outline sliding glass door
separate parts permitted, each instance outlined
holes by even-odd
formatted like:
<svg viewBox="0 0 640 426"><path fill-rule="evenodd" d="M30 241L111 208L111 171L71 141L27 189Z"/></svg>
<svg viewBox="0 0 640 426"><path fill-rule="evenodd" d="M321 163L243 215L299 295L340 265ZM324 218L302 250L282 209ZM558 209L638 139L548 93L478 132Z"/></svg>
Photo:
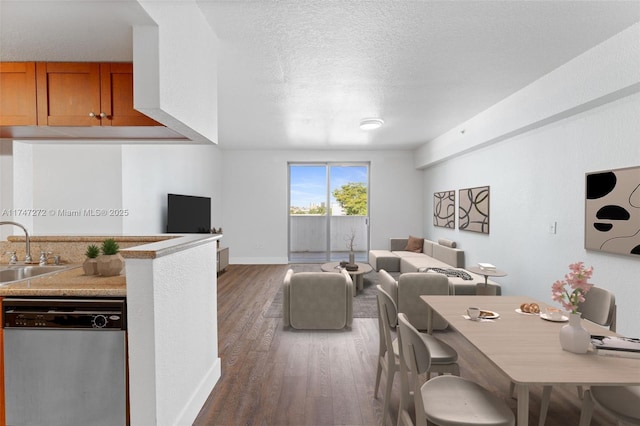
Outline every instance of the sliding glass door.
<svg viewBox="0 0 640 426"><path fill-rule="evenodd" d="M369 178L369 163L289 163L289 263L321 263L329 261L348 260L349 252L353 250L358 261L366 261L369 244L368 208Z"/></svg>

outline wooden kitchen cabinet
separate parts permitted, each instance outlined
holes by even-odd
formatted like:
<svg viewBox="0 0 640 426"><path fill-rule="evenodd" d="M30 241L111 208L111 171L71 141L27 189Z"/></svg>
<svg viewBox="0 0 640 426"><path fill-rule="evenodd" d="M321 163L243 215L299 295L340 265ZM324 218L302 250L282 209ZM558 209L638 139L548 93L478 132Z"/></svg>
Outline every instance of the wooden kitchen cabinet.
<svg viewBox="0 0 640 426"><path fill-rule="evenodd" d="M161 124L133 109L133 65L129 63L48 63L36 63L37 107L38 125L43 126L161 126Z"/></svg>
<svg viewBox="0 0 640 426"><path fill-rule="evenodd" d="M129 63L111 63L109 64L101 64L101 112L107 113L107 120L102 119L102 125L121 126L161 126L163 125L134 109L133 84L133 64Z"/></svg>
<svg viewBox="0 0 640 426"><path fill-rule="evenodd" d="M100 64L96 63L36 63L37 83L38 125L43 126L100 126Z"/></svg>
<svg viewBox="0 0 640 426"><path fill-rule="evenodd" d="M5 409L5 402L4 379L4 324L1 324L0 327L0 426L5 426L6 422ZM4 298L0 297L0 312L4 311L3 310L3 299Z"/></svg>
<svg viewBox="0 0 640 426"><path fill-rule="evenodd" d="M35 62L5 62L0 64L0 126L36 126L37 120Z"/></svg>

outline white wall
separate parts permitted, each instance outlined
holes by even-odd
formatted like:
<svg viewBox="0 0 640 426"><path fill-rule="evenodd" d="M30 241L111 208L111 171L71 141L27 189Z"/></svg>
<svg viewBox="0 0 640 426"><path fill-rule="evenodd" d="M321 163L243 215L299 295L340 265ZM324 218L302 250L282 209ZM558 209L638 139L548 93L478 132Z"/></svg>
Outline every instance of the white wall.
<svg viewBox="0 0 640 426"><path fill-rule="evenodd" d="M430 195L438 191L490 185L490 235L433 227L430 219L433 213L432 200L427 198L425 205L425 233L433 239L448 238L456 241L465 252L467 266L489 261L509 273L508 277L495 279L502 284L504 294L531 296L551 303L551 284L558 279L563 279L570 263L581 261L594 267L592 282L615 293L618 305L618 331L624 334L640 336L640 312L637 308L640 295L637 278L640 274L640 258L584 250L585 173L607 169L640 165L637 136L640 131L640 95L635 95L575 117L431 167L424 172L425 193ZM552 222L557 222L557 234L550 234L547 229Z"/></svg>
<svg viewBox="0 0 640 426"><path fill-rule="evenodd" d="M22 224L29 231L33 229L33 215L21 214L19 209L33 209L33 152L30 145L5 141L0 165L2 168L2 180L0 186L2 193L1 201L3 210L8 209L2 220L11 220ZM5 237L9 235L22 235L22 231L14 227L14 230L4 225L1 236ZM20 182L20 186L16 188L13 182Z"/></svg>
<svg viewBox="0 0 640 426"><path fill-rule="evenodd" d="M132 213L123 219L123 234L148 234L166 232L167 193L212 197L212 226L219 227L222 220L221 177L221 157L218 147L214 145L162 145L158 146L142 145L126 145L122 147L123 153L122 169L123 173L123 205Z"/></svg>
<svg viewBox="0 0 640 426"><path fill-rule="evenodd" d="M126 270L128 315L131 425L191 425L221 375L221 365L218 350L216 271L215 258L216 242L212 236L205 242L198 241L202 236L188 236L182 238L123 250L129 252L150 250L160 253L156 259L128 257Z"/></svg>
<svg viewBox="0 0 640 426"><path fill-rule="evenodd" d="M500 115L500 108L489 109L468 123L471 129L489 129L491 123L509 122L498 131L475 139L476 147L471 149L467 146L457 155L451 151L443 156L441 150L426 146L421 149L422 159L427 167L424 172L425 205L424 229L431 239L447 238L457 241L465 251L467 266L483 261L495 264L510 275L496 280L503 284L504 294L523 294L551 303L551 284L566 274L570 263L581 261L594 267L592 282L615 293L618 306L618 331L625 335L640 336L640 312L637 308L640 292L637 278L640 274L640 258L584 250L585 173L640 165L640 145L637 140L640 129L640 96L635 88L640 80L639 58L626 60L627 56L638 56L638 36L640 27L636 25L536 82L524 90L548 101L550 109L566 100L567 93L574 91L582 94L573 98L578 104L564 103L563 117L545 122L533 113L526 96L519 93L504 101L521 114ZM432 194L439 191L490 185L490 235L433 227L431 218L433 213ZM622 91L608 84L616 77L630 73L632 77L624 83L633 90ZM438 139L434 145L441 147L446 139L453 143L454 131ZM548 226L557 222L557 234L550 234ZM559 91L559 76L563 76L566 87ZM509 125L520 130L510 135ZM595 93L600 102L589 102ZM572 79L571 75L581 75L580 79ZM500 130L508 132L500 137Z"/></svg>
<svg viewBox="0 0 640 426"><path fill-rule="evenodd" d="M63 144L50 142L34 144L26 143L14 143L13 155L2 156L2 174L12 165L14 170L13 183L2 181L3 199L6 187L14 193L13 208L27 208L47 211L47 216L41 217L26 216L2 219L15 220L24 224L32 235L140 235L164 233L166 228L167 192L212 197L212 227L221 221L221 157L217 145L171 145ZM85 210L107 210L107 215L88 215ZM62 210L79 212L79 216L64 216ZM20 230L10 230L10 234L20 234Z"/></svg>
<svg viewBox="0 0 640 426"><path fill-rule="evenodd" d="M391 152L383 151L239 151L228 150L223 152L223 212L224 245L230 247L230 263L262 264L267 263L287 263L288 171L288 162L317 161L370 161L370 198L371 248L388 247L388 238L422 233L423 197L421 173L413 167L413 154L406 151Z"/></svg>
<svg viewBox="0 0 640 426"><path fill-rule="evenodd" d="M217 37L207 22L196 2L192 0L163 2L140 0L139 3L158 25L157 30L151 27L134 27L134 88L135 108L195 141L204 142L217 142L218 135L217 92L217 43L212 43Z"/></svg>
<svg viewBox="0 0 640 426"><path fill-rule="evenodd" d="M31 233L56 235L73 234L77 235L101 233L108 234L122 234L122 217L116 214L122 207L122 152L120 146L104 145L65 145L42 143L33 146L33 209L47 211L47 216L37 216L33 218L33 229ZM20 190L20 182L17 182L16 190Z"/></svg>
<svg viewBox="0 0 640 426"><path fill-rule="evenodd" d="M8 210L13 207L13 189L12 185L13 179L13 144L9 141L0 141L0 212L3 212L0 216L0 221L13 220L13 216ZM7 236L12 235L15 231L8 226L0 226L0 240L5 240Z"/></svg>

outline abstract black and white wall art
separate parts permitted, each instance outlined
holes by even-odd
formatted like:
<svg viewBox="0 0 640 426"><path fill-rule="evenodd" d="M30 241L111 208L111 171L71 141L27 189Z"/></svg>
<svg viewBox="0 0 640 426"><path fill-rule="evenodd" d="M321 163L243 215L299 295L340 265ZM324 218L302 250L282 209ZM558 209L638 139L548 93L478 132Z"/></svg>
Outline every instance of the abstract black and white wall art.
<svg viewBox="0 0 640 426"><path fill-rule="evenodd" d="M640 256L640 166L587 173L586 177L585 224L585 249L596 250L612 253L636 256Z"/></svg>
<svg viewBox="0 0 640 426"><path fill-rule="evenodd" d="M459 208L458 229L482 233L489 234L489 186L481 186L483 187L468 188L459 190Z"/></svg>
<svg viewBox="0 0 640 426"><path fill-rule="evenodd" d="M435 226L453 229L455 228L455 191L446 191L434 193L433 208L433 225Z"/></svg>

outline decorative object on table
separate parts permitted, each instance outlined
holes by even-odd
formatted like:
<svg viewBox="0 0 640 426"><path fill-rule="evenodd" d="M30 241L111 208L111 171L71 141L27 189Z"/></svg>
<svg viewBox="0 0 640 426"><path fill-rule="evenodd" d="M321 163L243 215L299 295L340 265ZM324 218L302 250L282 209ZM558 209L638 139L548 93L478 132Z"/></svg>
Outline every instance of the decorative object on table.
<svg viewBox="0 0 640 426"><path fill-rule="evenodd" d="M481 269L489 271L494 271L496 270L496 266L492 264L488 263L478 263L478 265Z"/></svg>
<svg viewBox="0 0 640 426"><path fill-rule="evenodd" d="M83 270L85 275L98 275L97 262L97 258L100 253L100 249L96 244L92 244L87 247L85 254L86 258L83 264Z"/></svg>
<svg viewBox="0 0 640 426"><path fill-rule="evenodd" d="M483 187L468 188L459 190L459 202L458 229L463 230L489 234L489 196L490 186L481 186Z"/></svg>
<svg viewBox="0 0 640 426"><path fill-rule="evenodd" d="M586 174L585 229L585 248L618 254L640 257L640 192L640 166L602 171Z"/></svg>
<svg viewBox="0 0 640 426"><path fill-rule="evenodd" d="M591 341L598 355L619 357L636 358L640 358L640 339L618 336L591 335Z"/></svg>
<svg viewBox="0 0 640 426"><path fill-rule="evenodd" d="M519 309L521 313L535 314L539 314L540 312L540 308L538 304L534 302L532 303L526 303L526 302L521 304Z"/></svg>
<svg viewBox="0 0 640 426"><path fill-rule="evenodd" d="M98 274L106 277L119 275L124 265L124 259L119 252L119 244L112 238L108 238L103 241L101 248L102 253L97 259L97 266Z"/></svg>
<svg viewBox="0 0 640 426"><path fill-rule="evenodd" d="M480 313L480 309L476 307L470 307L468 308L467 309L467 314L471 320L477 320L479 317Z"/></svg>
<svg viewBox="0 0 640 426"><path fill-rule="evenodd" d="M211 234L222 234L223 232L223 231L222 227L221 227L217 229L214 226L210 231ZM216 242L217 246L217 248L220 248L220 242L219 238Z"/></svg>
<svg viewBox="0 0 640 426"><path fill-rule="evenodd" d="M357 264L353 263L350 263L345 266L345 268L346 270L351 272L352 271L357 271L359 268Z"/></svg>
<svg viewBox="0 0 640 426"><path fill-rule="evenodd" d="M540 318L548 321L561 322L565 322L569 320L568 316L562 315L565 313L560 309L551 307L547 307L544 312L540 312Z"/></svg>
<svg viewBox="0 0 640 426"><path fill-rule="evenodd" d="M581 319L581 313L569 313L569 323L561 328L559 336L561 345L564 350L575 353L580 354L586 353L588 351L590 342L590 336L588 331L582 326Z"/></svg>
<svg viewBox="0 0 640 426"><path fill-rule="evenodd" d="M585 295L594 285L587 282L591 278L593 271L593 267L585 268L583 262L579 262L569 265L570 272L565 275L565 280L557 280L552 286L552 299L561 303L566 310L569 311L569 323L560 329L560 342L563 349L575 353L586 353L589 347L591 338L589 332L581 325L581 314L577 311L579 303L585 301Z"/></svg>
<svg viewBox="0 0 640 426"><path fill-rule="evenodd" d="M441 192L435 192L433 200L433 225L435 226L453 229L455 228L455 191L445 191Z"/></svg>
<svg viewBox="0 0 640 426"><path fill-rule="evenodd" d="M346 237L347 243L347 247L349 250L349 262L347 266L348 267L349 265L354 266L355 264L355 251L354 253L355 244L354 242L356 237L356 233L353 229L350 234ZM355 269L350 269L353 270L357 270L357 266L356 265Z"/></svg>

